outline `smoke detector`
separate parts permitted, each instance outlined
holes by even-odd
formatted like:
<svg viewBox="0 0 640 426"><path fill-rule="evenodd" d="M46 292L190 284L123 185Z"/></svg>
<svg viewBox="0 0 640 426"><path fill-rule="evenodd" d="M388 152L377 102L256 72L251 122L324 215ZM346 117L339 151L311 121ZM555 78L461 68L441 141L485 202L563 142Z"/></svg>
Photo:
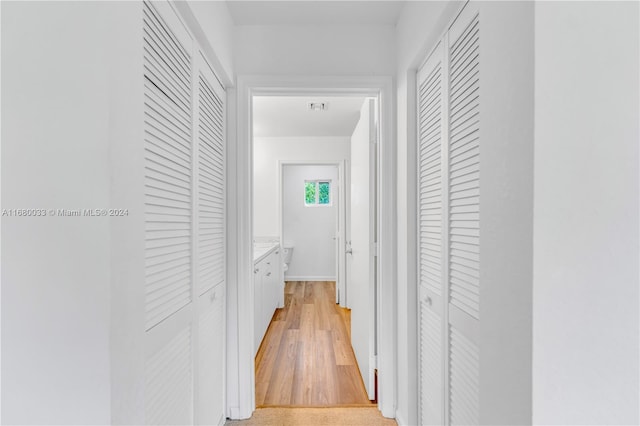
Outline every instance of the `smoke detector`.
<svg viewBox="0 0 640 426"><path fill-rule="evenodd" d="M311 111L326 111L328 108L328 103L324 102L309 102L308 105L308 109Z"/></svg>

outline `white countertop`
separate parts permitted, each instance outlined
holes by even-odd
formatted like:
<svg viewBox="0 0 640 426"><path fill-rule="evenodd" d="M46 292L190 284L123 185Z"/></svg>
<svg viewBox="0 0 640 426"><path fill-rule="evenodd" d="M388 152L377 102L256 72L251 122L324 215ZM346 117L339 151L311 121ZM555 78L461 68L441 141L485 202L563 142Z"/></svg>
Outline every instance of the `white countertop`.
<svg viewBox="0 0 640 426"><path fill-rule="evenodd" d="M280 246L278 243L268 243L254 243L253 254L254 264L260 261L270 254L270 253Z"/></svg>

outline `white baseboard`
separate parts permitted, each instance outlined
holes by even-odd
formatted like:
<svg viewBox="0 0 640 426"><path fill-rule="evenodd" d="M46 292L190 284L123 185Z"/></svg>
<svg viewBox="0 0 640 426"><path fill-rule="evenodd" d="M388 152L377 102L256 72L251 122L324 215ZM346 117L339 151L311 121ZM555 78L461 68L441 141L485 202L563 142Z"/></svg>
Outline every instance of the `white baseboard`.
<svg viewBox="0 0 640 426"><path fill-rule="evenodd" d="M289 276L285 274L285 281L336 281L336 277L334 276Z"/></svg>
<svg viewBox="0 0 640 426"><path fill-rule="evenodd" d="M409 426L402 416L401 415L399 411L396 411L396 417L395 417L397 425L400 426Z"/></svg>
<svg viewBox="0 0 640 426"><path fill-rule="evenodd" d="M232 419L240 419L240 412L239 407L235 406L231 406L233 407L229 407L229 418Z"/></svg>

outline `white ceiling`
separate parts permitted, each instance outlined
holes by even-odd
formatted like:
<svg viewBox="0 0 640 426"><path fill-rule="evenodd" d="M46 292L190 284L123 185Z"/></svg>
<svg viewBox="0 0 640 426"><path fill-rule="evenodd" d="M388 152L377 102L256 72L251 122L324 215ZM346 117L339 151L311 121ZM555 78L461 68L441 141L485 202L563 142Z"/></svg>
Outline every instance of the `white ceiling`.
<svg viewBox="0 0 640 426"><path fill-rule="evenodd" d="M395 25L405 1L321 1L309 0L287 1L251 1L227 0L227 5L235 25L348 25L352 24L367 25Z"/></svg>
<svg viewBox="0 0 640 426"><path fill-rule="evenodd" d="M255 137L308 137L351 136L360 116L360 110L364 101L365 97L313 97L291 96L258 96L253 98L253 133ZM308 102L324 102L329 105L326 111L311 111L308 106Z"/></svg>

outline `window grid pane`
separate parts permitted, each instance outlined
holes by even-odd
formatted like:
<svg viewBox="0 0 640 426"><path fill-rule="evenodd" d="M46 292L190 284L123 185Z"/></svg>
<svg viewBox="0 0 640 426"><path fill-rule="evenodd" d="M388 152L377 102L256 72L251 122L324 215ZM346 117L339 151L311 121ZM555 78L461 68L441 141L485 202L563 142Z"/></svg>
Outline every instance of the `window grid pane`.
<svg viewBox="0 0 640 426"><path fill-rule="evenodd" d="M305 182L305 204L316 204L316 182Z"/></svg>
<svg viewBox="0 0 640 426"><path fill-rule="evenodd" d="M328 182L320 182L318 183L318 187L319 197L318 195L319 204L329 204L330 202L330 183Z"/></svg>

